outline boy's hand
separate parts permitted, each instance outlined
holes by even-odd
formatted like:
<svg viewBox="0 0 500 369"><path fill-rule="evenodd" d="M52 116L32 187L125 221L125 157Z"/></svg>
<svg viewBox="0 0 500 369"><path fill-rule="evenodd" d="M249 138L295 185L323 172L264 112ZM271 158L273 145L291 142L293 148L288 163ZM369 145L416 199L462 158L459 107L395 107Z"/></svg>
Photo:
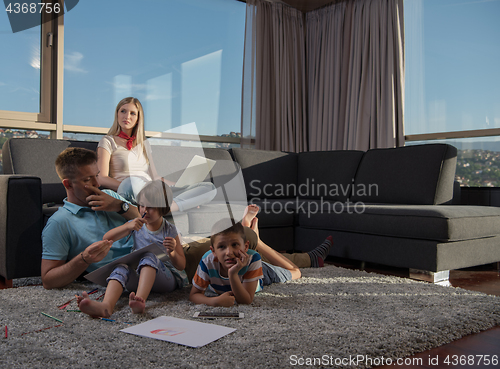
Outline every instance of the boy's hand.
<svg viewBox="0 0 500 369"><path fill-rule="evenodd" d="M233 306L235 302L235 298L233 292L229 291L230 292L226 292L216 297L218 306L229 307Z"/></svg>
<svg viewBox="0 0 500 369"><path fill-rule="evenodd" d="M128 228L129 232L135 231L139 231L143 226L143 225L146 221L142 218L136 218L126 223Z"/></svg>
<svg viewBox="0 0 500 369"><path fill-rule="evenodd" d="M236 260L236 264L231 267L228 271L228 276L235 275L244 267L247 265L250 259L250 255L249 255L245 252L243 252L239 250L236 251L238 254L235 255Z"/></svg>
<svg viewBox="0 0 500 369"><path fill-rule="evenodd" d="M176 244L176 242L175 238L169 237L165 237L164 241L163 239L163 244L169 254L173 252L175 248Z"/></svg>

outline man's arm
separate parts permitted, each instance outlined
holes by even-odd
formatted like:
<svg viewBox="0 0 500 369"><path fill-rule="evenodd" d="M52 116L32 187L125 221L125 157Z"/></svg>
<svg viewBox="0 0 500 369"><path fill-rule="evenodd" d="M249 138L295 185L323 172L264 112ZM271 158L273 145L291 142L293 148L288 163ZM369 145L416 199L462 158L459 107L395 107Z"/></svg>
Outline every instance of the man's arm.
<svg viewBox="0 0 500 369"><path fill-rule="evenodd" d="M42 259L41 266L41 275L44 288L49 289L64 287L72 282L86 270L90 264L100 261L106 256L112 244L112 241L104 240L93 243L82 252L69 261L63 260L56 260Z"/></svg>

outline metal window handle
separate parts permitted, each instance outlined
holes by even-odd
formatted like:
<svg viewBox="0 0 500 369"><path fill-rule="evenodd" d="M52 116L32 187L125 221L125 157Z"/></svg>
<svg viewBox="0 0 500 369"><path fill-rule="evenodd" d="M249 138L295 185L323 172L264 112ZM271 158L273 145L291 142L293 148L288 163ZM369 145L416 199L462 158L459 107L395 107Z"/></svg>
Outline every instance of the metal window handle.
<svg viewBox="0 0 500 369"><path fill-rule="evenodd" d="M47 34L47 47L52 47L53 45L53 34L54 33L50 32L48 33Z"/></svg>

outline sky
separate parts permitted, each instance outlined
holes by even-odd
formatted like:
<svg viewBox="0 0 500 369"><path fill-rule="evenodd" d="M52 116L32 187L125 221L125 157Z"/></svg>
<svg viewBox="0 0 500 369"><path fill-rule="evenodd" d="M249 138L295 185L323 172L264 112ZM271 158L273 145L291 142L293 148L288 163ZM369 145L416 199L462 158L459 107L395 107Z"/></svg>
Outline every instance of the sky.
<svg viewBox="0 0 500 369"><path fill-rule="evenodd" d="M113 122L114 108L123 97L132 96L139 98L145 110L146 131L165 131L184 124L195 123L200 134L213 135L240 131L242 66L245 23L245 4L234 0L84 0L65 15L64 50L64 124L84 126L110 127ZM39 27L12 34L6 14L0 16L0 29L2 42L8 42L8 49L15 59L7 61L3 57L1 63L8 66L0 76L0 109L26 111L26 100L30 100L29 111L38 111L39 65L34 67L27 62L33 58L32 54L39 55Z"/></svg>
<svg viewBox="0 0 500 369"><path fill-rule="evenodd" d="M500 68L498 67L500 59L500 0L405 0L406 91L405 102L405 134L429 133L478 129L500 128Z"/></svg>
<svg viewBox="0 0 500 369"><path fill-rule="evenodd" d="M235 0L83 0L65 16L64 123L69 125L108 127L112 124L115 105L121 98L132 95L140 99L145 109L146 130L162 132L194 121L200 134L213 135L240 131L241 107L241 79L245 18L245 4ZM405 0L405 60L406 64L405 133L412 134L494 128L500 128L500 21L500 0ZM0 35L5 52L0 62L3 67L0 73L0 110L31 111L39 110L39 59L40 48L39 27L12 34L6 13L0 14Z"/></svg>

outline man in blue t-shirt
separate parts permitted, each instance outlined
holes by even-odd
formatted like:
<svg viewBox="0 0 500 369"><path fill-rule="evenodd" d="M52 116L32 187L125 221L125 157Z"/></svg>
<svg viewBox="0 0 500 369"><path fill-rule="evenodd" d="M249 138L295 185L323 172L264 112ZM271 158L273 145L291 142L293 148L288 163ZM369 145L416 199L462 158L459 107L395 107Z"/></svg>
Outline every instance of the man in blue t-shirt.
<svg viewBox="0 0 500 369"><path fill-rule="evenodd" d="M67 196L62 207L53 215L49 219L42 233L43 250L42 254L41 271L43 286L47 289L63 287L72 282L84 272L90 272L130 252L134 241L124 239L114 242L102 239L105 233L111 229L139 216L138 209L113 191L99 191L97 157L96 152L82 148L75 147L64 150L58 157L55 163L57 172L66 190Z"/></svg>

